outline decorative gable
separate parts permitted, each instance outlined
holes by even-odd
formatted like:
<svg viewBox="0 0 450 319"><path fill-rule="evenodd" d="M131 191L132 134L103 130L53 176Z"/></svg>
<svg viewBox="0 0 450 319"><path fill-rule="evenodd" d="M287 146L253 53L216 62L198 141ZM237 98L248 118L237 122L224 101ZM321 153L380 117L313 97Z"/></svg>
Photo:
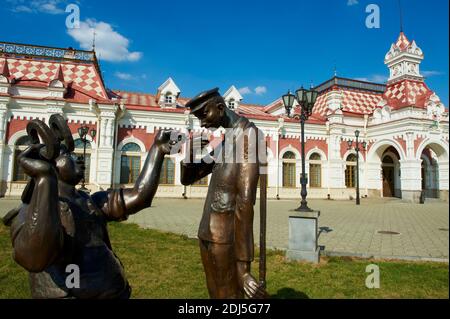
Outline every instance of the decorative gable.
<svg viewBox="0 0 450 319"><path fill-rule="evenodd" d="M243 99L243 97L242 96L234 85L232 85L223 96L224 99L228 107L233 110L238 110L240 104Z"/></svg>
<svg viewBox="0 0 450 319"><path fill-rule="evenodd" d="M429 119L440 121L446 112L445 107L438 96L434 93L429 97L429 98L427 102L426 103L427 111L427 115Z"/></svg>
<svg viewBox="0 0 450 319"><path fill-rule="evenodd" d="M170 77L158 88L157 97L158 103L161 107L166 108L176 108L177 106L177 100L180 95L180 90L171 77Z"/></svg>
<svg viewBox="0 0 450 319"><path fill-rule="evenodd" d="M67 92L66 87L67 87L61 65L59 65L58 69L53 79L49 82L48 86L49 94L50 97L59 98L64 98L64 94Z"/></svg>

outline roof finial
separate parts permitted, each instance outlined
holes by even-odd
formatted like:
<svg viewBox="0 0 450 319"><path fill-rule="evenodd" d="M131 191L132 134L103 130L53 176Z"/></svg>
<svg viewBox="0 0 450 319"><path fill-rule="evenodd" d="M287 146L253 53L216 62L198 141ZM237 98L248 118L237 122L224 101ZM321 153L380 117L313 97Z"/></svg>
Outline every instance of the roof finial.
<svg viewBox="0 0 450 319"><path fill-rule="evenodd" d="M403 33L403 16L402 5L401 0L398 0L399 7L400 21L400 32Z"/></svg>
<svg viewBox="0 0 450 319"><path fill-rule="evenodd" d="M337 64L335 59L334 64L334 77L337 77Z"/></svg>
<svg viewBox="0 0 450 319"><path fill-rule="evenodd" d="M63 70L61 64L59 64L57 71L53 79L54 80L58 80L62 82L62 83L66 83L65 82Z"/></svg>

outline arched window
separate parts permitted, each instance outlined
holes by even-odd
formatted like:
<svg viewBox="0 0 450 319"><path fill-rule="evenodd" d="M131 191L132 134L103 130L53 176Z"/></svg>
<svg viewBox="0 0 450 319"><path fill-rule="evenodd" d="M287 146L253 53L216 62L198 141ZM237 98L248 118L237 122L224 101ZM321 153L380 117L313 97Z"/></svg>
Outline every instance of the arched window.
<svg viewBox="0 0 450 319"><path fill-rule="evenodd" d="M92 148L91 143L87 140L86 147L86 156L84 160L85 164L85 182L89 184L90 178L91 157ZM78 158L82 158L84 154L84 144L82 140L77 138L74 142L75 147L74 152L75 157Z"/></svg>
<svg viewBox="0 0 450 319"><path fill-rule="evenodd" d="M314 153L310 156L309 161L309 183L310 187L315 188L320 188L321 186L322 177L321 170L321 165L322 163L320 154L316 153Z"/></svg>
<svg viewBox="0 0 450 319"><path fill-rule="evenodd" d="M160 176L160 184L167 185L174 185L175 179L175 164L173 159L167 156L164 160Z"/></svg>
<svg viewBox="0 0 450 319"><path fill-rule="evenodd" d="M356 156L355 154L351 154L347 157L346 161L345 180L345 184L347 188L355 188L356 186Z"/></svg>
<svg viewBox="0 0 450 319"><path fill-rule="evenodd" d="M283 155L283 187L295 188L296 186L296 157L294 153L289 151Z"/></svg>
<svg viewBox="0 0 450 319"><path fill-rule="evenodd" d="M29 177L24 173L23 168L19 165L18 161L18 157L27 147L31 145L31 141L29 137L27 136L23 136L17 140L14 149L14 164L13 181L16 182L24 182L28 181Z"/></svg>
<svg viewBox="0 0 450 319"><path fill-rule="evenodd" d="M121 159L121 165L120 184L130 184L136 182L140 172L141 166L141 150L140 146L135 143L128 143L122 147L121 154L122 152Z"/></svg>
<svg viewBox="0 0 450 319"><path fill-rule="evenodd" d="M235 109L235 101L234 99L230 99L228 103L228 107L233 110Z"/></svg>
<svg viewBox="0 0 450 319"><path fill-rule="evenodd" d="M174 98L171 92L167 92L165 95L164 99L164 103L167 105L172 105L174 102Z"/></svg>

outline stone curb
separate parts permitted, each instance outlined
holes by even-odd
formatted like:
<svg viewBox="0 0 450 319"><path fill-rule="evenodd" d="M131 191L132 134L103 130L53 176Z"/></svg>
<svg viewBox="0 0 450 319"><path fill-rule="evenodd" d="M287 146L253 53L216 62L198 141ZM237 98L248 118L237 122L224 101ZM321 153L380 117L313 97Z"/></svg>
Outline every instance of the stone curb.
<svg viewBox="0 0 450 319"><path fill-rule="evenodd" d="M355 257L365 259L380 259L395 260L418 261L434 262L449 263L449 259L447 258L426 257L416 256L408 256L386 255L381 255L362 253L335 252L333 251L321 251L321 255L332 257Z"/></svg>

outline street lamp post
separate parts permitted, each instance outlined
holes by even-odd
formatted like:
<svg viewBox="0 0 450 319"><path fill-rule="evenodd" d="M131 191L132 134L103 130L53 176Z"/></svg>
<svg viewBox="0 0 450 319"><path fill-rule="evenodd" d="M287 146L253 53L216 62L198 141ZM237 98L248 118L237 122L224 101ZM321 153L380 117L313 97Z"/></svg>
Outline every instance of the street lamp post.
<svg viewBox="0 0 450 319"><path fill-rule="evenodd" d="M360 196L359 177L359 155L360 151L366 149L366 142L359 143L360 130L356 130L355 133L356 140L355 141L356 162L356 205L360 205ZM352 140L348 140L348 149L351 150L354 142ZM360 147L361 144L362 148L362 150Z"/></svg>
<svg viewBox="0 0 450 319"><path fill-rule="evenodd" d="M85 165L86 163L85 161L86 157L86 149L87 141L88 143L87 137L89 133L89 128L86 126L80 126L82 127L78 128L78 133L82 142L83 142L83 155L82 159L84 163ZM85 192L89 192L89 191L85 186L85 178L86 172L84 172L83 177L81 182L81 186L80 190ZM90 136L94 139L97 133L95 129L90 130Z"/></svg>
<svg viewBox="0 0 450 319"><path fill-rule="evenodd" d="M307 195L307 185L308 181L306 175L305 168L306 170L305 157L305 122L308 120L312 113L313 108L318 96L318 92L311 88L311 90L307 90L302 87L297 91L295 96L288 91L288 93L282 97L283 101L286 111L287 116L291 118L296 118L300 120L301 128L301 157L302 163L301 186L301 205L295 211L302 212L311 212L312 210L308 207L306 199ZM300 106L300 112L299 116L291 113L295 101L295 99Z"/></svg>

